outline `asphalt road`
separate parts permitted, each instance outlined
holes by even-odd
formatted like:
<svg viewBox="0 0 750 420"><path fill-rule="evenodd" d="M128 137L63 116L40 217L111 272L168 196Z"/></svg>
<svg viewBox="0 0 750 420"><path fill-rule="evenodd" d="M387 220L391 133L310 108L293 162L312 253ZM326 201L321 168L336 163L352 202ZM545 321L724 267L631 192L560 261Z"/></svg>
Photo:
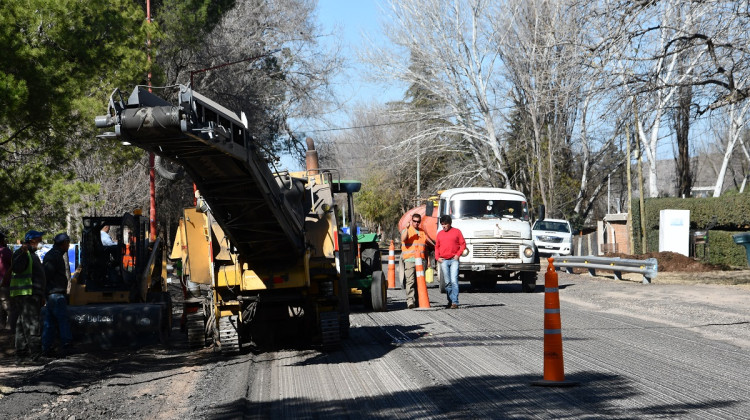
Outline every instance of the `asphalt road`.
<svg viewBox="0 0 750 420"><path fill-rule="evenodd" d="M73 356L41 367L1 367L0 418L250 418L662 418L729 419L750 418L750 319L748 286L719 286L693 284L652 284L559 273L565 378L579 384L572 387L538 387L530 384L543 378L543 272L535 294L522 293L519 282L499 284L492 290L474 290L462 282L459 310L443 309L445 299L435 288L429 290L432 309L406 310L403 290L388 290L389 312L367 313L353 306L351 337L336 351L324 353L311 349L279 349L271 352L224 357L205 350L191 353L177 342L168 348L157 347Z"/></svg>

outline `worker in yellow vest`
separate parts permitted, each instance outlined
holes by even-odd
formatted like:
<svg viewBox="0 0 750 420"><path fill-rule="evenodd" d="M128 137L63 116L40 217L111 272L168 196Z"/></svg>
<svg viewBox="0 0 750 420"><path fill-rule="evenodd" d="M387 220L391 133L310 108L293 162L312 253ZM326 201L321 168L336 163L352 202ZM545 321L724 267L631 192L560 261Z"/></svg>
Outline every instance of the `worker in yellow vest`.
<svg viewBox="0 0 750 420"><path fill-rule="evenodd" d="M15 344L17 362L22 363L29 361L33 363L43 361L41 355L41 310L44 299L46 283L44 268L36 252L41 242L44 232L31 230L26 233L22 246L13 253L12 274L9 293L14 306L18 312L18 318L16 327Z"/></svg>
<svg viewBox="0 0 750 420"><path fill-rule="evenodd" d="M412 215L410 225L401 231L401 238L402 248L401 257L404 263L405 284L407 304L408 309L413 309L416 305L416 258L421 258L424 262L424 255L426 239L426 235L424 231L420 229L421 215L416 213Z"/></svg>

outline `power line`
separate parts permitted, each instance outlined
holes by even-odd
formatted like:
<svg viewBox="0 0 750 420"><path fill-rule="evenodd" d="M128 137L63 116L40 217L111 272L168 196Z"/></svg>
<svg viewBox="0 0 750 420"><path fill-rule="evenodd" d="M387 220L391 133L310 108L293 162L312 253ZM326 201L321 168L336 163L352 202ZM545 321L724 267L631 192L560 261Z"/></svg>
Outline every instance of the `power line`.
<svg viewBox="0 0 750 420"><path fill-rule="evenodd" d="M455 113L445 113L447 114L430 117L423 117L398 121L388 122L346 127L336 127L323 129L301 130L297 130L307 133L314 133L329 132L349 130L368 128L387 127L419 122L423 122L438 119L443 119L455 116ZM501 111L511 109L511 106L507 106L503 107L490 109L489 111ZM471 116L480 115L479 111L472 111L467 114Z"/></svg>

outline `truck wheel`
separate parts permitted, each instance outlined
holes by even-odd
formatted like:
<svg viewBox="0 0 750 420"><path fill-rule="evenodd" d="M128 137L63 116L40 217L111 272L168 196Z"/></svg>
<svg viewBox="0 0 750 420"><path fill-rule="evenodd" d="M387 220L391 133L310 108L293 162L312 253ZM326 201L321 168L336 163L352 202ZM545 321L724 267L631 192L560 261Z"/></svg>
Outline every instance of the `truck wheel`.
<svg viewBox="0 0 750 420"><path fill-rule="evenodd" d="M387 310L387 286L384 275L382 271L375 271L372 275L372 281L370 289L372 308L375 311L381 312Z"/></svg>
<svg viewBox="0 0 750 420"><path fill-rule="evenodd" d="M522 291L525 293L532 293L536 290L537 273L533 272L521 272Z"/></svg>
<svg viewBox="0 0 750 420"><path fill-rule="evenodd" d="M446 284L445 279L442 273L441 266L440 264L437 264L437 271L438 285L440 293L446 293Z"/></svg>

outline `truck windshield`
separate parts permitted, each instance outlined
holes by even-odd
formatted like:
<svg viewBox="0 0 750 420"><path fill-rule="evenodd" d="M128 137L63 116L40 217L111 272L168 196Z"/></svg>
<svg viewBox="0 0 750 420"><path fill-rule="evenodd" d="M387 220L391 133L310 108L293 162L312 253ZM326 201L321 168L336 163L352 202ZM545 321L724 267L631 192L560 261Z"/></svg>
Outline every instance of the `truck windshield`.
<svg viewBox="0 0 750 420"><path fill-rule="evenodd" d="M481 199L477 200L454 200L450 202L449 209L449 213L455 218L496 218L507 217L525 220L529 220L527 203L523 201L491 200L486 200Z"/></svg>

